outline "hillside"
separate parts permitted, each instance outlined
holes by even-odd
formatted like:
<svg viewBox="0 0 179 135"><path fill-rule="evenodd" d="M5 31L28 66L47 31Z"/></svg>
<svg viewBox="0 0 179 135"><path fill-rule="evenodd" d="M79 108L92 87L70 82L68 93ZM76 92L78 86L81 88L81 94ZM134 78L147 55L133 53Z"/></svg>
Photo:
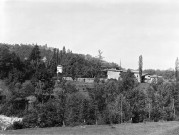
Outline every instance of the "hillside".
<svg viewBox="0 0 179 135"><path fill-rule="evenodd" d="M63 71L65 76L69 76L73 78L80 77L84 77L93 78L98 75L102 75L98 72L101 70L105 68L119 68L119 66L115 63L111 63L92 56L88 54L87 55L81 54L77 54L73 53L68 49L67 51L65 47L64 47L60 50L59 48L55 48L49 47L46 45L41 46L39 45L40 52L40 56L42 60L44 60L47 64L51 64L49 66L54 64L55 68L58 65L62 65L63 67ZM0 43L0 47L6 46L12 54L14 52L21 60L21 61L28 60L30 54L35 46L34 44L27 44L29 45L23 44L14 44L16 45L6 44Z"/></svg>
<svg viewBox="0 0 179 135"><path fill-rule="evenodd" d="M0 110L1 114L8 116L15 116L26 119L23 122L23 127L27 128L32 127L50 127L67 125L65 126L75 126L83 124L92 125L97 124L118 124L122 122L127 122L131 121L134 123L142 122L147 120L152 121L167 120L174 120L178 118L179 102L178 98L179 92L178 94L179 85L176 84L159 81L151 85L152 89L149 89L150 85L136 82L136 79L133 73L129 70L122 74L120 80L113 79L109 79L106 81L99 81L101 76L103 75L103 68L111 68L103 66L106 64L100 57L96 58L88 55L88 56L81 54L75 54L70 51L66 51L64 46L62 50L56 49L51 50L46 48L42 49L38 45L33 46L32 50L29 54L29 57L25 59L19 57L19 55L23 56L19 50L22 46L2 45L0 48L0 79L3 80L8 88L7 92L11 91L9 99L5 92L6 98L2 100ZM42 57L42 52L47 50L51 52L52 56L49 60ZM57 72L57 65L62 65L63 69L63 73ZM35 97L32 103L28 97ZM111 64L114 69L116 64ZM62 78L72 78L68 80ZM92 82L93 79L95 83Z"/></svg>
<svg viewBox="0 0 179 135"><path fill-rule="evenodd" d="M33 44L27 44L29 45L25 44L19 44L21 45L17 44L13 45L9 44L6 44L0 43L0 46L8 46L10 51L13 52L14 52L19 56L21 60L27 59L29 56L32 50L35 45ZM55 48L47 47L47 45L43 45L45 46L39 46L41 52L41 56L42 58L45 57L48 59L46 60L50 60L53 54L53 49Z"/></svg>

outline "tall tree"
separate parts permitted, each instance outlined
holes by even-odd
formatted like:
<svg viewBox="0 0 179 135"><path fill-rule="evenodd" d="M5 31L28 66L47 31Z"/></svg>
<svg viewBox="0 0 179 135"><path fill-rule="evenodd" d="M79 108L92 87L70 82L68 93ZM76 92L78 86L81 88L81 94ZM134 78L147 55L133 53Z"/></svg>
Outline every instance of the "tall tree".
<svg viewBox="0 0 179 135"><path fill-rule="evenodd" d="M55 49L57 48L53 49L53 55L50 61L49 69L51 74L54 75L56 74L57 66L57 49Z"/></svg>
<svg viewBox="0 0 179 135"><path fill-rule="evenodd" d="M132 122L135 123L142 122L146 117L146 113L145 106L146 96L142 90L141 92L138 88L134 88L129 94L130 99L129 97L129 99L131 112L132 112Z"/></svg>
<svg viewBox="0 0 179 135"><path fill-rule="evenodd" d="M10 52L8 47L6 46L0 46L0 78L2 78L7 77L9 72L12 68L13 64L12 64Z"/></svg>
<svg viewBox="0 0 179 135"><path fill-rule="evenodd" d="M66 49L64 45L62 51L63 55L67 54L66 53Z"/></svg>
<svg viewBox="0 0 179 135"><path fill-rule="evenodd" d="M59 63L59 49L57 49L57 59L56 57L57 61L57 66Z"/></svg>
<svg viewBox="0 0 179 135"><path fill-rule="evenodd" d="M37 62L38 61L41 59L40 50L38 45L35 45L34 48L33 48L31 53L29 57L29 61L33 61L32 60Z"/></svg>
<svg viewBox="0 0 179 135"><path fill-rule="evenodd" d="M177 83L179 79L178 74L179 67L179 63L178 56L175 62L175 77Z"/></svg>
<svg viewBox="0 0 179 135"><path fill-rule="evenodd" d="M175 104L177 103L178 103L178 82L179 78L178 73L179 67L179 63L178 56L175 63L175 77L176 81L175 86L175 90L174 88L175 91L173 95L173 97L176 97L174 98L173 99L173 104L174 114L174 118L175 116ZM176 102L176 103L175 103L175 102Z"/></svg>
<svg viewBox="0 0 179 135"><path fill-rule="evenodd" d="M143 59L141 54L139 57L139 78L140 80L138 81L142 82L142 73L143 63Z"/></svg>

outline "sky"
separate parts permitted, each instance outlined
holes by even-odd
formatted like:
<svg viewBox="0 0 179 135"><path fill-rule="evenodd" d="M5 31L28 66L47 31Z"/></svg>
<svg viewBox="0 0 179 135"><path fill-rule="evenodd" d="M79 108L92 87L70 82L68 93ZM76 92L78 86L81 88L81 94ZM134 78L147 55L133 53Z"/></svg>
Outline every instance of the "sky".
<svg viewBox="0 0 179 135"><path fill-rule="evenodd" d="M64 46L68 49L75 53L89 54L93 56L97 56L100 49L103 53L102 55L106 61L121 64L125 68L138 69L138 63L139 55L143 55L143 69L165 69L174 68L176 58L179 57L179 0L0 0L0 43L21 44L19 43L28 44L36 44L44 45L46 44L50 47L55 47L60 49Z"/></svg>

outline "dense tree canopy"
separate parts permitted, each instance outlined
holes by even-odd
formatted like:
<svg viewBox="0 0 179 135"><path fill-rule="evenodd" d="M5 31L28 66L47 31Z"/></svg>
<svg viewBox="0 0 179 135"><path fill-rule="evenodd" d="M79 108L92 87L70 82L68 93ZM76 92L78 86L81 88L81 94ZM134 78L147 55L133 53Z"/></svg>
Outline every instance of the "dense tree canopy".
<svg viewBox="0 0 179 135"><path fill-rule="evenodd" d="M5 95L7 98L1 98L0 109L0 113L10 116L17 116L24 117L24 127L43 127L60 126L65 125L70 126L88 124L113 124L117 123L128 122L132 119L132 122L141 122L145 120L152 120L157 121L161 119L166 120L173 120L178 118L179 114L179 86L178 82L167 81L160 80L146 85L137 81L133 73L129 70L121 74L121 79L117 80L112 79L104 81L100 81L99 77L104 77L102 72L104 68L121 68L116 64L107 62L102 59L102 52L99 50L99 57L95 58L90 55L76 54L69 50L66 51L65 47L61 50L54 48L48 48L47 46L29 45L16 45L0 44L0 78L7 87L1 94L1 96ZM170 70L163 71L159 70L145 70L145 72L164 76L165 79L174 79L174 72ZM88 78L95 78L93 83L90 84L77 82L76 79L81 77ZM63 74L58 73L58 79L56 69L57 65L63 65ZM68 81L63 79L63 76L68 77L72 77L73 81ZM29 98L35 97L34 104L32 105L29 99Z"/></svg>

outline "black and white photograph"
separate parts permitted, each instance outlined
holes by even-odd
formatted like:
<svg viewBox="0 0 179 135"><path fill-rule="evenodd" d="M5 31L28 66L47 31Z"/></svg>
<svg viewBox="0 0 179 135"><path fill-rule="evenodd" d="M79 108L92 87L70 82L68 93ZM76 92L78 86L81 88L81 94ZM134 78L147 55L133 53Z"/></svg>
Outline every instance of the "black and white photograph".
<svg viewBox="0 0 179 135"><path fill-rule="evenodd" d="M33 135L127 135L179 135L179 0L0 0L0 135L16 134Z"/></svg>

